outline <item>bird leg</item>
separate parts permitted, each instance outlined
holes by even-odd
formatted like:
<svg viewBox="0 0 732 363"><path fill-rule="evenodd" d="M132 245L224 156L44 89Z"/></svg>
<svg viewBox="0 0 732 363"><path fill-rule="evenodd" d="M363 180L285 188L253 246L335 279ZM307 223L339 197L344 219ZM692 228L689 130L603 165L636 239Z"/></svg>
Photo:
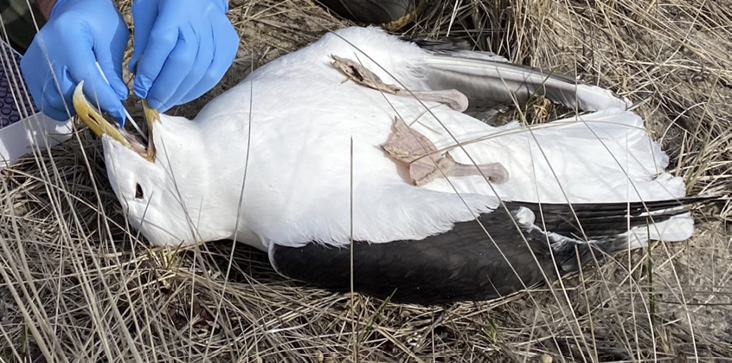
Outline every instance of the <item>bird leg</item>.
<svg viewBox="0 0 732 363"><path fill-rule="evenodd" d="M382 147L391 158L408 164L411 184L422 186L439 177L457 177L461 176L482 175L492 182L497 183L505 183L509 178L508 172L499 162L479 165L464 164L456 162L449 152L440 152L429 139L417 131L411 128L400 118L396 117L392 128L392 132Z"/></svg>
<svg viewBox="0 0 732 363"><path fill-rule="evenodd" d="M385 83L375 74L361 64L346 58L332 55L333 60L332 65L349 79L360 85L393 95L414 97L424 102L436 102L445 104L454 110L461 112L465 111L468 107L468 98L462 93L455 89L426 91L412 91L406 90L395 85Z"/></svg>

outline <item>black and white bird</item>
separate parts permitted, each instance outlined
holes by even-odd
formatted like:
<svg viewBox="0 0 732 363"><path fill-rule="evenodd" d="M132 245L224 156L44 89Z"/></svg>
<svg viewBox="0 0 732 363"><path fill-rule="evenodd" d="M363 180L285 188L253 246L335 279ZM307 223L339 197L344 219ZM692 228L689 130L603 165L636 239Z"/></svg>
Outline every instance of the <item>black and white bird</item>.
<svg viewBox="0 0 732 363"><path fill-rule="evenodd" d="M80 85L75 96L75 108L84 121L102 138L109 181L131 223L155 246L177 246L227 239L240 241L267 252L273 268L281 274L329 289L348 289L352 273L357 291L395 301L427 304L496 298L542 283L614 252L646 246L650 240L681 241L690 238L695 227L687 207L701 199L686 197L684 180L665 171L669 158L645 131L643 120L628 108L629 103L600 87L576 83L573 79L509 63L504 59L485 52L437 50L391 36L376 28L348 28L324 35L319 41L257 69L239 84L207 104L193 120L148 111L149 145L144 145L110 125L86 103ZM575 116L531 127L514 122L495 128L477 117L493 105L524 101L535 93L579 111Z"/></svg>

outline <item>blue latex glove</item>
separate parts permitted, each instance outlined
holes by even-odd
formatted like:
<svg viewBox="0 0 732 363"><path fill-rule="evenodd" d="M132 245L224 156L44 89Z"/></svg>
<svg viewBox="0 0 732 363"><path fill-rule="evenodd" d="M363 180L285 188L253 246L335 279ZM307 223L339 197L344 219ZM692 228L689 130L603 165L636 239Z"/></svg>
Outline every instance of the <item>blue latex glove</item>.
<svg viewBox="0 0 732 363"><path fill-rule="evenodd" d="M111 0L58 0L51 13L48 21L36 35L20 63L21 71L36 106L49 117L61 121L66 120L75 113L72 104L72 95L75 87L80 81L85 80L84 92L90 101L97 104L123 124L124 120L124 109L121 101L127 97L128 90L122 79L121 69L123 53L129 38L129 31ZM97 61L110 83L106 82L96 66Z"/></svg>
<svg viewBox="0 0 732 363"><path fill-rule="evenodd" d="M239 38L233 26L225 14L228 9L228 0L135 0L132 6L134 26L134 45L133 56L129 65L130 71L136 72L134 91L139 97L146 98L151 107L164 111L175 105L188 102L199 97L216 85L233 62L238 46Z"/></svg>

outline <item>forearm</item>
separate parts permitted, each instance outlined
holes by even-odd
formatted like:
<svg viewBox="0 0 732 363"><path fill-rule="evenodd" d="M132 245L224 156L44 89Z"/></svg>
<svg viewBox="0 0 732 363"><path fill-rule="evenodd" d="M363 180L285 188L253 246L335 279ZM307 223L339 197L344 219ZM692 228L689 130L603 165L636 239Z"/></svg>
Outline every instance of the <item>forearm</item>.
<svg viewBox="0 0 732 363"><path fill-rule="evenodd" d="M46 20L47 19L48 19L53 8L56 2L56 0L36 0L39 9L42 13Z"/></svg>

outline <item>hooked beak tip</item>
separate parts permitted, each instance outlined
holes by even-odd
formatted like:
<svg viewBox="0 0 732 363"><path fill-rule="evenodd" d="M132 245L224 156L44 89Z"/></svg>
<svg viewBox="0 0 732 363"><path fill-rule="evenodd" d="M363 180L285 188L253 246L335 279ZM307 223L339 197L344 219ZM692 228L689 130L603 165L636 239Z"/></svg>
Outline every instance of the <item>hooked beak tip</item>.
<svg viewBox="0 0 732 363"><path fill-rule="evenodd" d="M101 137L106 134L126 146L130 147L129 141L122 135L118 129L111 124L97 111L95 107L90 104L83 93L83 89L84 81L81 81L75 88L72 99L74 108L78 116L94 133L97 137Z"/></svg>
<svg viewBox="0 0 732 363"><path fill-rule="evenodd" d="M114 126L102 116L93 105L89 103L83 92L84 81L81 81L75 88L72 99L74 108L78 116L92 131L96 136L101 138L105 134L119 142L124 146L134 150L128 139L122 134L118 128ZM138 151L139 155L149 161L154 162L155 158L155 148L153 142L152 132L154 123L160 121L160 116L157 110L149 107L146 100L143 100L143 106L148 128L148 147L143 151Z"/></svg>

